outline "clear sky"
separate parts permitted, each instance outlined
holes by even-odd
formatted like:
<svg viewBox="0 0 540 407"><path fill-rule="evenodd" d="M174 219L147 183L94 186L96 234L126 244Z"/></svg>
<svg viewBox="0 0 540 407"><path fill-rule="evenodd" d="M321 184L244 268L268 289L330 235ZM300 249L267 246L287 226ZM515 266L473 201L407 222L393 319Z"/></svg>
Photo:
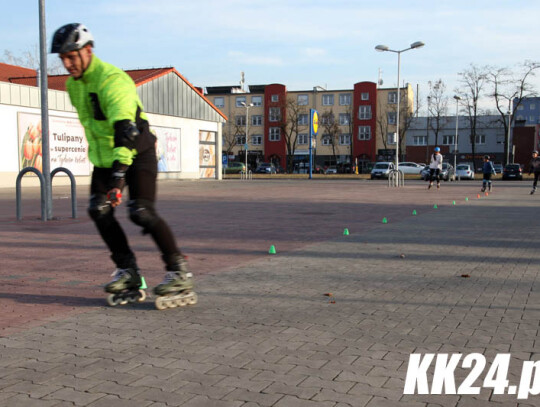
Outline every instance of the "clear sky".
<svg viewBox="0 0 540 407"><path fill-rule="evenodd" d="M196 86L238 85L241 71L245 71L246 84L284 83L289 90L309 90L318 85L333 89L351 89L354 83L362 81L377 81L380 68L385 87L395 86L397 79L397 54L375 52L375 45L384 44L395 50L405 49L414 41L424 41L425 47L401 53L401 81L417 85L424 100L428 92L427 83L441 78L446 83L448 96L452 96L458 84L458 73L469 67L471 63L511 68L526 60L540 61L540 2L533 0L421 0L199 0L46 0L46 23L49 42L56 28L66 23L81 22L88 26L96 41L95 52L99 57L124 69L173 66ZM38 18L38 1L23 0L6 3L0 16L0 59L4 49L18 55L39 44ZM540 71L533 82L540 92Z"/></svg>

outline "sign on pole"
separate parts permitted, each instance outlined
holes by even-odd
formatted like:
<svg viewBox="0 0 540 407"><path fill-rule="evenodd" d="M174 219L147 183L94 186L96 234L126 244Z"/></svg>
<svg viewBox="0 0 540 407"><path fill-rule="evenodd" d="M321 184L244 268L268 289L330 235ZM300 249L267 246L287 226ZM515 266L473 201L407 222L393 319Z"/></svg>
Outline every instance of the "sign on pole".
<svg viewBox="0 0 540 407"><path fill-rule="evenodd" d="M309 153L309 179L312 179L312 168L313 166L312 151L316 142L316 138L318 131L319 124L318 121L318 112L314 109L310 109L310 130Z"/></svg>

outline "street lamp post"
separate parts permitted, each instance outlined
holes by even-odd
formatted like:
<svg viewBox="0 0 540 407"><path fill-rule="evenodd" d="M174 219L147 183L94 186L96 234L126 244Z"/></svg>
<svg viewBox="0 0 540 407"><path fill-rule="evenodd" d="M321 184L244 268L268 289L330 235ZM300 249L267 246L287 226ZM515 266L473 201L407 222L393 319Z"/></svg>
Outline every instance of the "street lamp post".
<svg viewBox="0 0 540 407"><path fill-rule="evenodd" d="M249 108L254 106L253 103L247 104L245 102L241 102L241 105L245 107L246 109L246 125L245 123L246 128L245 141L244 145L245 149L245 164L246 170L245 168L246 174L246 179L249 179L247 178L248 170L248 139L249 119Z"/></svg>
<svg viewBox="0 0 540 407"><path fill-rule="evenodd" d="M506 164L510 164L510 139L511 123L512 103L510 100L509 104L509 108L507 113L508 115L508 121L507 138L506 147L507 145L506 152Z"/></svg>
<svg viewBox="0 0 540 407"><path fill-rule="evenodd" d="M456 101L456 127L454 143L454 173L453 177L455 181L456 179L456 171L457 159L457 155L458 149L457 151L458 141L458 118L459 120L458 111L458 106L459 102L462 98L456 95L455 94L454 98Z"/></svg>
<svg viewBox="0 0 540 407"><path fill-rule="evenodd" d="M398 171L399 159L399 135L400 113L400 59L401 53L412 49L424 47L425 43L418 41L411 44L410 47L402 50L391 50L388 46L384 45L378 45L374 48L380 52L393 52L398 54L398 60L397 83L397 103L396 126L396 149L395 166L395 170ZM397 177L395 177L395 187L399 186L399 182Z"/></svg>
<svg viewBox="0 0 540 407"><path fill-rule="evenodd" d="M427 110L426 125L426 159L425 157L426 162L429 162L429 128L430 120L429 122L430 116L430 108L431 96L428 96L427 99L428 106Z"/></svg>

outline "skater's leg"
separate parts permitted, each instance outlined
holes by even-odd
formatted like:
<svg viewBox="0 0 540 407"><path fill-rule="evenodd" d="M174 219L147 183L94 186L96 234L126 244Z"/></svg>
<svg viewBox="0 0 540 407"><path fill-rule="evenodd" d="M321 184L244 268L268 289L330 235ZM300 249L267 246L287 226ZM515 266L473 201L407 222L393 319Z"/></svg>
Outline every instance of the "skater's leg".
<svg viewBox="0 0 540 407"><path fill-rule="evenodd" d="M136 267L135 257L129 246L126 235L114 215L114 209L107 202L106 191L107 193L107 185L110 175L110 169L95 168L92 175L91 190L91 195L88 210L89 215L94 222L103 240L111 252L111 257L118 268L125 268Z"/></svg>
<svg viewBox="0 0 540 407"><path fill-rule="evenodd" d="M540 176L540 172L535 172L534 175L533 188L531 192L531 194L534 194L535 190L536 191L538 180Z"/></svg>

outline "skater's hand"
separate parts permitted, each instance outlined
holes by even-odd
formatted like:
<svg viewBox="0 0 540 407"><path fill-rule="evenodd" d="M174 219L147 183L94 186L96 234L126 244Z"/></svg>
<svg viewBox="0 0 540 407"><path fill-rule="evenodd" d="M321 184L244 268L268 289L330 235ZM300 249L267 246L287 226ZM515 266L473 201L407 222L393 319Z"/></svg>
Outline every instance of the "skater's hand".
<svg viewBox="0 0 540 407"><path fill-rule="evenodd" d="M113 208L121 204L122 202L122 194L120 189L118 188L112 188L107 194L107 198L110 204Z"/></svg>

